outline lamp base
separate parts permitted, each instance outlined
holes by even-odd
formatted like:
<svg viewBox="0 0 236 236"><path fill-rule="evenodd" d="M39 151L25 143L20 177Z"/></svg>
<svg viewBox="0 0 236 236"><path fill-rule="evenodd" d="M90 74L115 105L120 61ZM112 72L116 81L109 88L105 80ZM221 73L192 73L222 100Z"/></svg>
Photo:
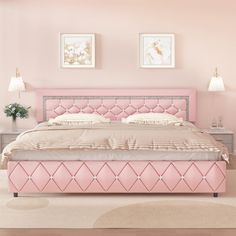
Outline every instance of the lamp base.
<svg viewBox="0 0 236 236"><path fill-rule="evenodd" d="M223 125L222 118L220 115L218 118L218 120L215 118L213 118L211 124L210 129L213 130L224 130L225 129Z"/></svg>

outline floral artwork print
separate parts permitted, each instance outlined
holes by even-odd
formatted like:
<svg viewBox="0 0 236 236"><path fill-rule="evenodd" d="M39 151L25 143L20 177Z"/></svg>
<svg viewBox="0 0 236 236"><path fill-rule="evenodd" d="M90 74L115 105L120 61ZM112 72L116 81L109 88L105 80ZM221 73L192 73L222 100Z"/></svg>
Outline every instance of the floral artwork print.
<svg viewBox="0 0 236 236"><path fill-rule="evenodd" d="M94 67L95 65L95 39L94 34L65 34L61 36L61 39L62 67L75 68L79 68Z"/></svg>
<svg viewBox="0 0 236 236"><path fill-rule="evenodd" d="M170 34L169 35L165 34L143 34L141 35L140 44L140 59L141 67L166 68L170 68L175 66L174 57L174 36Z"/></svg>

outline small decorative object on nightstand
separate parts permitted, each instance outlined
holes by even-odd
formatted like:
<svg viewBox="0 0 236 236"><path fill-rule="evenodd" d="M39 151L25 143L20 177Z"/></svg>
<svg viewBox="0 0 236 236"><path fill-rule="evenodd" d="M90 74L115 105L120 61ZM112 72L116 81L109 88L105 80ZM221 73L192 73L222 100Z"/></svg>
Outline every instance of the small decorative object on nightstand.
<svg viewBox="0 0 236 236"><path fill-rule="evenodd" d="M22 132L23 132L22 130L20 131L15 131L17 132L9 131L0 131L0 153L2 153L2 150L10 143L15 140L18 135Z"/></svg>
<svg viewBox="0 0 236 236"><path fill-rule="evenodd" d="M214 129L208 129L204 131L208 133L211 135L218 141L224 144L228 149L229 153L231 153L232 154L234 150L234 134L231 130L220 128L220 129L218 128Z"/></svg>
<svg viewBox="0 0 236 236"><path fill-rule="evenodd" d="M20 119L27 118L28 118L28 111L30 107L25 107L17 103L13 103L8 105L4 107L4 113L5 113L7 117L12 117L12 131L15 132L17 131L16 120L18 118L22 118Z"/></svg>

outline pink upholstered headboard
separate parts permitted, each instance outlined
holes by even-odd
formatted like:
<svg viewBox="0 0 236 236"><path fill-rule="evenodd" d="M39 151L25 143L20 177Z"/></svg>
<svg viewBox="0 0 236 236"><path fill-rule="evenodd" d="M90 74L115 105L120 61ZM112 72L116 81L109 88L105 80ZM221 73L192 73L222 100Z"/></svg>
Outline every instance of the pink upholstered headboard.
<svg viewBox="0 0 236 236"><path fill-rule="evenodd" d="M185 120L195 122L196 118L196 89L36 89L37 102L36 111L37 117L37 121L41 122L65 113L76 113L80 112L87 113L95 113L100 114L113 120L119 120L123 117L126 117L132 114L136 113L157 112L161 113L165 112L176 115L177 117L181 117Z"/></svg>

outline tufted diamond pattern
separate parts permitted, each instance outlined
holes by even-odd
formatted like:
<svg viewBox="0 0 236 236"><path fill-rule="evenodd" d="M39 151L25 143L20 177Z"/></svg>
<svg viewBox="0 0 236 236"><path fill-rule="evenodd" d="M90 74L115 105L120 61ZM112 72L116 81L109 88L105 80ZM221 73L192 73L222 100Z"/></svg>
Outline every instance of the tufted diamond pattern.
<svg viewBox="0 0 236 236"><path fill-rule="evenodd" d="M188 120L188 109L186 97L173 97L169 99L158 97L93 97L74 97L68 99L64 97L55 99L50 97L45 100L44 115L44 120L48 120L50 118L54 118L59 115L66 113L76 113L80 112L85 113L96 113L104 116L113 120L119 120L124 117L137 113L156 112L166 112L177 116L184 119L184 120Z"/></svg>
<svg viewBox="0 0 236 236"><path fill-rule="evenodd" d="M93 192L106 193L104 192L116 193L120 192L124 193L133 192L142 193L151 192L155 193L162 192L187 192L191 193L198 192L225 192L225 184L226 164L222 161L130 161L40 161L9 161L8 168L9 188L10 192L81 192L88 193Z"/></svg>

